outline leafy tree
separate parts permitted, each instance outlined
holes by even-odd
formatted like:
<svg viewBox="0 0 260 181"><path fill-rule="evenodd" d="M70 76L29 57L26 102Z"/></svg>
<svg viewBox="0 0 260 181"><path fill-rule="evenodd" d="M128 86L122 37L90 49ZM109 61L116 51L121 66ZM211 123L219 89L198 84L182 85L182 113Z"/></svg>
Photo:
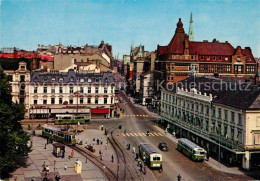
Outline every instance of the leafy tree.
<svg viewBox="0 0 260 181"><path fill-rule="evenodd" d="M11 90L11 86L7 80L7 75L3 71L0 65L0 178L5 178L9 176L9 172L12 171L15 165L15 155L27 155L29 150L27 146L27 142L29 141L29 136L22 129L21 125L19 121L24 117L25 110L24 106L20 105L16 103L12 102Z"/></svg>

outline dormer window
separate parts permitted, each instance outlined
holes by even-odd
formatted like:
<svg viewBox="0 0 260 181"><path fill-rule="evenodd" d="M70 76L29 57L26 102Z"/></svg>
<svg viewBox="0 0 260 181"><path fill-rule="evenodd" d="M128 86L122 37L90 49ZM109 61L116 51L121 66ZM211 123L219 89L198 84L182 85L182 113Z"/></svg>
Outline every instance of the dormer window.
<svg viewBox="0 0 260 181"><path fill-rule="evenodd" d="M239 56L237 56L237 61L241 61L241 57Z"/></svg>
<svg viewBox="0 0 260 181"><path fill-rule="evenodd" d="M213 56L213 60L216 60L216 56Z"/></svg>
<svg viewBox="0 0 260 181"><path fill-rule="evenodd" d="M219 61L223 60L222 59L221 55L220 57L219 55Z"/></svg>
<svg viewBox="0 0 260 181"><path fill-rule="evenodd" d="M99 80L100 79L96 78L95 81L98 82Z"/></svg>
<svg viewBox="0 0 260 181"><path fill-rule="evenodd" d="M80 82L83 83L84 82L84 78L80 78Z"/></svg>
<svg viewBox="0 0 260 181"><path fill-rule="evenodd" d="M225 61L228 61L228 57L225 57Z"/></svg>
<svg viewBox="0 0 260 181"><path fill-rule="evenodd" d="M51 80L51 82L55 82L55 78L53 77Z"/></svg>
<svg viewBox="0 0 260 181"><path fill-rule="evenodd" d="M200 59L203 60L204 60L204 56L201 56Z"/></svg>
<svg viewBox="0 0 260 181"><path fill-rule="evenodd" d="M182 55L180 55L180 59L182 59Z"/></svg>
<svg viewBox="0 0 260 181"><path fill-rule="evenodd" d="M71 82L74 81L74 78L71 77L70 80Z"/></svg>
<svg viewBox="0 0 260 181"><path fill-rule="evenodd" d="M44 77L44 78L45 83L48 79L47 77Z"/></svg>
<svg viewBox="0 0 260 181"><path fill-rule="evenodd" d="M107 82L108 80L107 76L104 81Z"/></svg>
<svg viewBox="0 0 260 181"><path fill-rule="evenodd" d="M91 78L89 78L86 80L90 83L91 82Z"/></svg>
<svg viewBox="0 0 260 181"><path fill-rule="evenodd" d="M210 56L207 56L207 60L210 60Z"/></svg>
<svg viewBox="0 0 260 181"><path fill-rule="evenodd" d="M194 56L192 54L191 57L192 61L194 58Z"/></svg>
<svg viewBox="0 0 260 181"><path fill-rule="evenodd" d="M63 82L63 78L59 78L59 82Z"/></svg>
<svg viewBox="0 0 260 181"><path fill-rule="evenodd" d="M251 59L250 58L246 58L246 61L251 61Z"/></svg>

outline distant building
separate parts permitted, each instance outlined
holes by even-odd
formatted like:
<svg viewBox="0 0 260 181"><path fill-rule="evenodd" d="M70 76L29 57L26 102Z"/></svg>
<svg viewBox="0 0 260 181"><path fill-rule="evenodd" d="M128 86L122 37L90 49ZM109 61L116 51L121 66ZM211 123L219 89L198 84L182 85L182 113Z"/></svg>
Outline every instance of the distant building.
<svg viewBox="0 0 260 181"><path fill-rule="evenodd" d="M179 19L175 33L172 39L168 45L164 46L157 46L157 58L158 62L155 69L164 72L164 78L166 81L166 83L174 83L184 79L193 74L200 76L236 77L250 78L254 79L256 74L257 65L250 48L246 46L243 50L239 45L236 49L229 43L227 41L223 43L218 41L215 38L212 42L204 41L203 42L193 41L194 37L191 38L190 36L194 36L192 25L193 21L191 17L190 24L190 35L185 34L182 21Z"/></svg>
<svg viewBox="0 0 260 181"><path fill-rule="evenodd" d="M232 165L240 166L247 170L256 167L260 164L260 88L246 83L230 82L226 82L216 78L210 77L190 77L174 84L161 92L161 110L160 115L170 133L175 133L177 137L182 137L187 138L206 149L212 157L218 158L221 154L221 163L229 163L232 158Z"/></svg>

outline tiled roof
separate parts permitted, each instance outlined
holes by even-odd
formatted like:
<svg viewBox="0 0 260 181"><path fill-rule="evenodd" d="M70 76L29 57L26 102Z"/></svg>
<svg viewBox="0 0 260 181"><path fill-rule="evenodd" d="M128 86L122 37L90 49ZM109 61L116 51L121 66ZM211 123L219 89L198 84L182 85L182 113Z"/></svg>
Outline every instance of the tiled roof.
<svg viewBox="0 0 260 181"><path fill-rule="evenodd" d="M205 92L207 95L212 94L213 99L212 102L219 104L225 105L236 108L245 110L248 109L260 109L260 87L258 86L252 85L248 83L242 83L235 81L229 80L231 81L224 81L220 79L212 77L196 77L194 82L194 77L190 77L171 85L175 87L171 90L176 93L176 86L185 88L184 89L185 91L186 87L190 92L191 87L192 89L195 81L196 89L203 95ZM171 87L168 88L171 89Z"/></svg>
<svg viewBox="0 0 260 181"><path fill-rule="evenodd" d="M233 46L229 43L210 42L191 42L190 40L189 45L189 51L191 55L197 55L195 54L204 55L218 55L227 56L231 56L234 54L234 50L235 50Z"/></svg>
<svg viewBox="0 0 260 181"><path fill-rule="evenodd" d="M250 62L247 58L246 61L246 63L256 63L256 62L253 56L250 48L244 48L246 49L242 49L242 52L244 56L247 56L245 57L250 59Z"/></svg>

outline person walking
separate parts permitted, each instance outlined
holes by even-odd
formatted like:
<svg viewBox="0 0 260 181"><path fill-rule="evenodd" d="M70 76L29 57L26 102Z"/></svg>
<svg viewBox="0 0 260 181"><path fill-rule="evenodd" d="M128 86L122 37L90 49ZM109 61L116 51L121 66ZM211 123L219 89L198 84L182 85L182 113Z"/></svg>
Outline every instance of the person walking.
<svg viewBox="0 0 260 181"><path fill-rule="evenodd" d="M105 145L105 150L107 150L107 142Z"/></svg>
<svg viewBox="0 0 260 181"><path fill-rule="evenodd" d="M93 138L93 145L95 145L95 138Z"/></svg>
<svg viewBox="0 0 260 181"><path fill-rule="evenodd" d="M112 163L114 161L114 157L112 153L111 160Z"/></svg>
<svg viewBox="0 0 260 181"><path fill-rule="evenodd" d="M67 170L67 166L65 162L64 166L64 170Z"/></svg>
<svg viewBox="0 0 260 181"><path fill-rule="evenodd" d="M100 138L100 139L100 143L102 146L103 142L102 138Z"/></svg>
<svg viewBox="0 0 260 181"><path fill-rule="evenodd" d="M42 163L43 173L46 169L46 167L45 160L43 164Z"/></svg>
<svg viewBox="0 0 260 181"><path fill-rule="evenodd" d="M133 153L135 153L135 147L133 147Z"/></svg>
<svg viewBox="0 0 260 181"><path fill-rule="evenodd" d="M50 170L47 164L46 169L46 170L48 174Z"/></svg>
<svg viewBox="0 0 260 181"><path fill-rule="evenodd" d="M71 157L72 159L74 155L74 151L72 149L71 153Z"/></svg>
<svg viewBox="0 0 260 181"><path fill-rule="evenodd" d="M99 145L99 139L97 139L97 145Z"/></svg>

